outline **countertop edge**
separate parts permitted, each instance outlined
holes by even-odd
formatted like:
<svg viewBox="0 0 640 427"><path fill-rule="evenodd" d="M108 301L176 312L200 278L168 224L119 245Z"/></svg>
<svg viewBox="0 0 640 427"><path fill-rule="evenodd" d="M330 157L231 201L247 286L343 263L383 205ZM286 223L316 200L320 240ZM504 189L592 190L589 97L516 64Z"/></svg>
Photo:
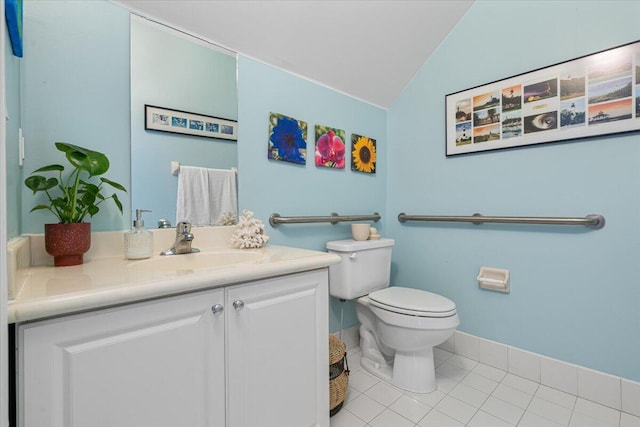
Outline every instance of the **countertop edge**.
<svg viewBox="0 0 640 427"><path fill-rule="evenodd" d="M20 323L40 320L137 302L195 292L257 280L324 268L340 263L340 258L336 255L317 251L317 255L309 256L277 262L245 266L238 268L206 270L187 276L178 276L131 286L123 285L105 289L75 293L47 298L39 298L23 301L18 298L8 303L8 323Z"/></svg>

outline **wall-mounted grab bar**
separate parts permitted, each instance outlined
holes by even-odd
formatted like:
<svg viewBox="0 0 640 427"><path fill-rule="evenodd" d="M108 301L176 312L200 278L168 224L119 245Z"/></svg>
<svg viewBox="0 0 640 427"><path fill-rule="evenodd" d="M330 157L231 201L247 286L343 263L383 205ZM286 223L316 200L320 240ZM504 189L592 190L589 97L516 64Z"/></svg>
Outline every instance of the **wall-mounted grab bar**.
<svg viewBox="0 0 640 427"><path fill-rule="evenodd" d="M402 224L406 221L424 221L447 222L470 222L478 225L482 223L501 223L524 224L566 225L580 225L595 229L600 229L604 227L605 223L605 219L602 215L596 214L591 214L584 217L514 217L492 216L484 216L480 213L476 213L471 216L436 216L414 215L408 215L404 213L398 214L398 219Z"/></svg>
<svg viewBox="0 0 640 427"><path fill-rule="evenodd" d="M286 217L282 217L277 213L273 213L269 218L269 222L272 227L276 227L280 224L313 223L318 223L329 222L335 225L340 222L357 221L373 221L377 222L381 219L381 215L375 211L372 215L353 215L341 216L334 212L329 216L308 216Z"/></svg>

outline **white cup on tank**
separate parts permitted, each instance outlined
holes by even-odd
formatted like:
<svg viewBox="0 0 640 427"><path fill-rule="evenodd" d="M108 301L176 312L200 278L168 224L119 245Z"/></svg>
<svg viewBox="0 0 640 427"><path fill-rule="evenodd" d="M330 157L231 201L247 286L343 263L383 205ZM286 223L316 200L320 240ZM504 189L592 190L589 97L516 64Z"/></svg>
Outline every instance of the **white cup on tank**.
<svg viewBox="0 0 640 427"><path fill-rule="evenodd" d="M365 224L359 223L361 224L352 224L351 226L353 239L357 241L363 241L368 239L370 234L370 228L369 224Z"/></svg>

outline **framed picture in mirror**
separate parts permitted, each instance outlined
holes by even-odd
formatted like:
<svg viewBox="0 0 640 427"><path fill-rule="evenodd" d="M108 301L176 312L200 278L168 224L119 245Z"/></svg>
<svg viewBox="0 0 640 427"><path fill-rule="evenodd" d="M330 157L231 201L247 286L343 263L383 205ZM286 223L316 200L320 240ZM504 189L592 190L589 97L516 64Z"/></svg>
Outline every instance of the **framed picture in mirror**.
<svg viewBox="0 0 640 427"><path fill-rule="evenodd" d="M237 141L237 121L172 109L145 104L145 129L166 132L196 136Z"/></svg>

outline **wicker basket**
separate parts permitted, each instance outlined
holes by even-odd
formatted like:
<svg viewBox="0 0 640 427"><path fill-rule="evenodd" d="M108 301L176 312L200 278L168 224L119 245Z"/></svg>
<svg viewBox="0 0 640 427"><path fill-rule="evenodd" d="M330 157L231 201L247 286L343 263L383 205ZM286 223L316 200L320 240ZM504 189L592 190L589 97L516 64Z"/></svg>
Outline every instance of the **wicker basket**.
<svg viewBox="0 0 640 427"><path fill-rule="evenodd" d="M344 343L335 336L329 335L329 375L330 379L329 383L330 397L329 402L330 416L335 415L342 407L345 399L348 386L348 379L349 371L346 356L346 348Z"/></svg>

